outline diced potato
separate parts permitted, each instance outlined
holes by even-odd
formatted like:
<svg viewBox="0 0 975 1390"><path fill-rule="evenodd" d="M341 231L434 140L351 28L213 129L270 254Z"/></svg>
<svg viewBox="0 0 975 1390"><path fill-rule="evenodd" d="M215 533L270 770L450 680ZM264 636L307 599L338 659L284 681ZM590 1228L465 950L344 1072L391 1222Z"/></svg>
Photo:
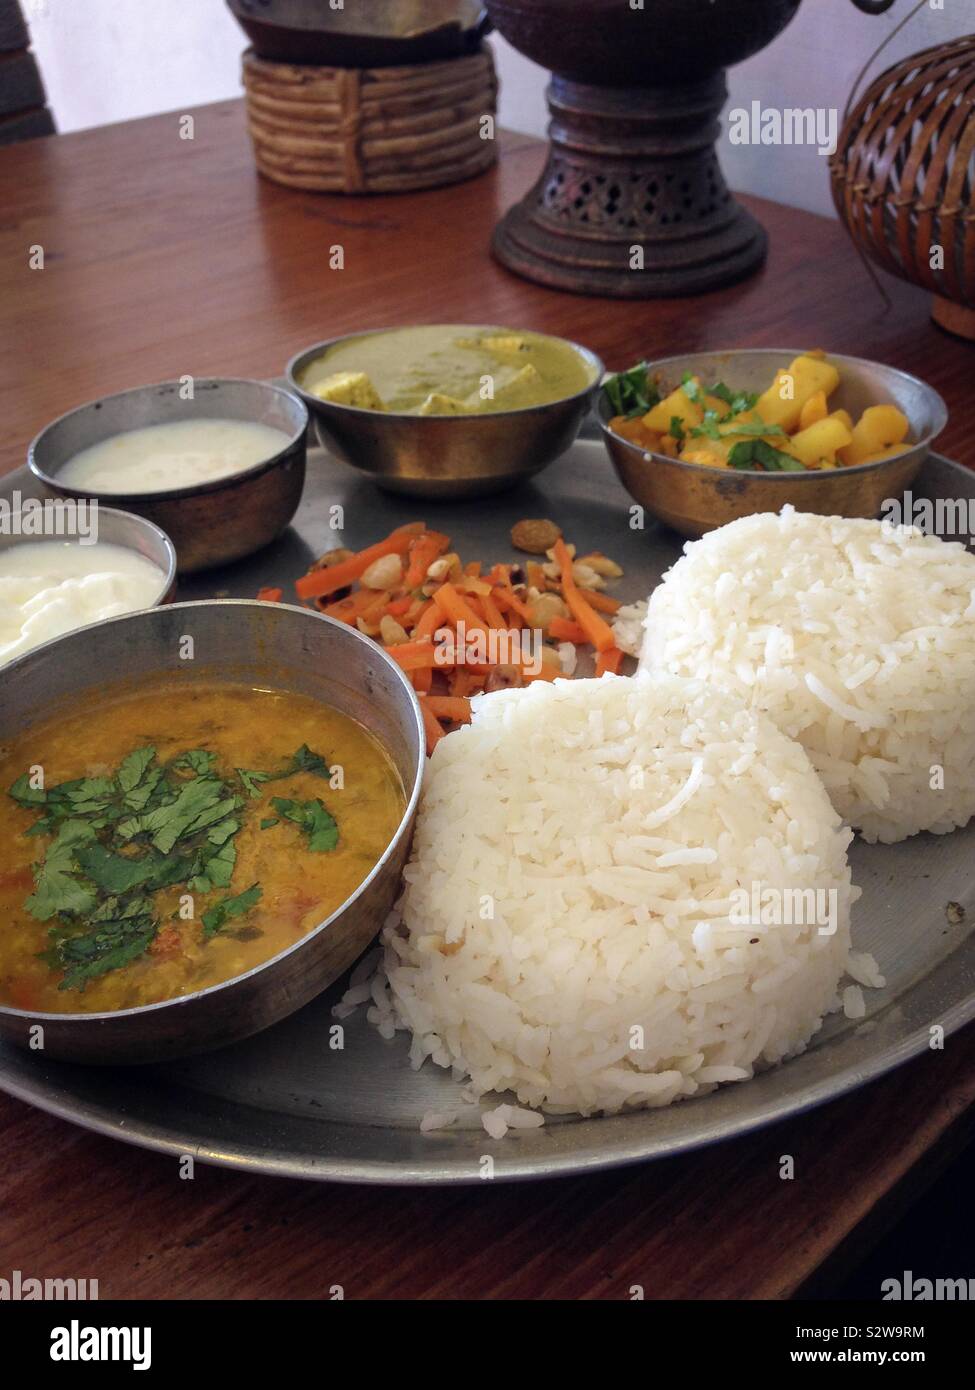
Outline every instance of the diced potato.
<svg viewBox="0 0 975 1390"><path fill-rule="evenodd" d="M716 441L697 441L692 445L684 447L680 454L680 458L687 462L719 467L727 467L727 458L722 456L710 446Z"/></svg>
<svg viewBox="0 0 975 1390"><path fill-rule="evenodd" d="M675 458L679 456L680 448L678 441L670 433L664 433L660 438L659 452L666 456Z"/></svg>
<svg viewBox="0 0 975 1390"><path fill-rule="evenodd" d="M712 411L721 419L729 414L729 407L727 403L719 397L705 394L703 398L703 403L705 411Z"/></svg>
<svg viewBox="0 0 975 1390"><path fill-rule="evenodd" d="M691 401L681 386L672 392L648 412L643 418L648 428L662 434L669 432L671 422L674 417L679 418L685 430L702 424L704 411L700 405Z"/></svg>
<svg viewBox="0 0 975 1390"><path fill-rule="evenodd" d="M814 393L803 405L800 412L799 425L801 431L823 419L829 414L825 392L821 390Z"/></svg>
<svg viewBox="0 0 975 1390"><path fill-rule="evenodd" d="M848 445L853 437L851 432L841 421L831 417L827 417L814 423L792 436L789 451L797 457L808 467L817 467L823 459L831 463L835 460L838 450Z"/></svg>
<svg viewBox="0 0 975 1390"><path fill-rule="evenodd" d="M860 463L871 463L880 461L897 456L905 452L905 444L901 443L884 448L859 460Z"/></svg>
<svg viewBox="0 0 975 1390"><path fill-rule="evenodd" d="M418 408L418 414L423 416L434 415L457 415L470 413L470 407L462 401L442 393L431 392Z"/></svg>
<svg viewBox="0 0 975 1390"><path fill-rule="evenodd" d="M384 410L383 402L370 379L366 373L346 371L332 374L310 389L311 393L326 401L363 409Z"/></svg>
<svg viewBox="0 0 975 1390"><path fill-rule="evenodd" d="M821 390L827 398L839 384L839 373L831 363L819 357L803 354L794 359L787 369L778 371L772 384L759 399L756 407L761 417L766 423L778 425L790 433L798 428L803 407L808 400Z"/></svg>
<svg viewBox="0 0 975 1390"><path fill-rule="evenodd" d="M610 427L613 432L647 450L657 452L660 446L660 435L646 427L643 417L626 418L621 416L610 420Z"/></svg>
<svg viewBox="0 0 975 1390"><path fill-rule="evenodd" d="M854 427L853 419L850 413L844 409L838 409L830 413L832 417L838 419L852 432Z"/></svg>
<svg viewBox="0 0 975 1390"><path fill-rule="evenodd" d="M853 429L851 442L841 451L842 462L848 466L864 462L869 458L893 446L902 444L909 432L909 423L906 416L895 405L877 405L866 408Z"/></svg>

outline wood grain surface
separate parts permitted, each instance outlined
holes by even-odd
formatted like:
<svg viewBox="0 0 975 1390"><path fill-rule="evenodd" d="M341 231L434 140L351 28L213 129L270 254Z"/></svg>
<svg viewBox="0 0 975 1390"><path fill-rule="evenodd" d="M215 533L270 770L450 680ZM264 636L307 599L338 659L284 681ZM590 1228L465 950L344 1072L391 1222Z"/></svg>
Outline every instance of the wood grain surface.
<svg viewBox="0 0 975 1390"><path fill-rule="evenodd" d="M767 270L743 285L697 300L626 304L561 295L514 279L488 259L487 243L496 216L529 185L541 164L541 145L525 137L503 137L500 166L487 176L446 190L374 199L296 193L261 181L254 172L239 102L195 110L192 141L180 139L180 113L0 150L0 472L20 465L30 437L55 415L99 394L184 374L272 376L305 343L355 328L450 319L546 328L588 343L613 367L650 354L735 346L816 346L883 359L924 376L942 391L953 414L941 450L973 465L972 348L932 327L924 293L888 280L893 309L885 309L839 226L825 219L749 198L772 235ZM444 1191L322 1187L198 1167L193 1181L180 1180L175 1161L98 1138L0 1095L0 1271L99 1279L102 1298L326 1298L335 1284L350 1298L628 1298L636 1284L650 1297L778 1298L791 1296L824 1263L872 1236L904 1195L916 1192L967 1133L975 1094L975 1033L970 1029L933 1054L851 1096L764 1132L692 1156L589 1178ZM29 269L30 247L44 247L44 270ZM795 1158L795 1178L778 1176L785 1153ZM330 248L343 247L344 269L330 269Z"/></svg>

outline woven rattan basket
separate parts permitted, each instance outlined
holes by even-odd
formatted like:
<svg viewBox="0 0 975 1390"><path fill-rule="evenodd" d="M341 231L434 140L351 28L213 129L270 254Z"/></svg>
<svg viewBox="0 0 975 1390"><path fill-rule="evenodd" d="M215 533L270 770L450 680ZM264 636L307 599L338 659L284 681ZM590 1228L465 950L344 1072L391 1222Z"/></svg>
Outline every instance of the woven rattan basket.
<svg viewBox="0 0 975 1390"><path fill-rule="evenodd" d="M950 331L975 339L975 34L923 51L888 69L870 86L845 123L831 167L833 198L840 216L854 240L881 268L934 292L933 318Z"/></svg>
<svg viewBox="0 0 975 1390"><path fill-rule="evenodd" d="M498 83L490 50L485 45L476 53L445 61L380 69L346 69L276 63L261 60L249 49L243 56L243 77L249 129L259 172L279 183L315 191L355 193L406 191L453 183L480 173L496 161L496 142L492 136Z"/></svg>

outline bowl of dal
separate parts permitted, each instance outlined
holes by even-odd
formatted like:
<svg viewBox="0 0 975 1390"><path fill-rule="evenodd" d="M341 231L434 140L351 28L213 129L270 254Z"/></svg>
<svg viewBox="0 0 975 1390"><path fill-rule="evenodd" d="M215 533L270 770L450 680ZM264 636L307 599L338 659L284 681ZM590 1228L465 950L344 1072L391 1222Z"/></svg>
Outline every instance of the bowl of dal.
<svg viewBox="0 0 975 1390"><path fill-rule="evenodd" d="M275 539L290 523L301 500L306 468L308 411L293 392L258 380L202 378L166 382L129 390L89 402L54 420L31 442L27 466L52 494L68 498L89 498L140 515L163 529L175 544L179 571L187 573L227 564L250 555Z"/></svg>
<svg viewBox="0 0 975 1390"><path fill-rule="evenodd" d="M386 490L419 497L446 498L476 497L502 491L544 469L571 446L589 409L603 373L603 364L592 351L566 339L524 330L473 325L433 324L356 333L318 343L293 356L286 369L287 381L311 412L323 447L365 473Z"/></svg>
<svg viewBox="0 0 975 1390"><path fill-rule="evenodd" d="M216 600L160 607L112 620L39 647L7 666L0 722L0 827L6 849L0 880L0 1038L63 1060L110 1064L156 1061L208 1051L259 1032L303 1006L343 973L376 936L397 892L418 802L424 759L423 723L413 688L394 662L357 630L305 609L240 600Z"/></svg>

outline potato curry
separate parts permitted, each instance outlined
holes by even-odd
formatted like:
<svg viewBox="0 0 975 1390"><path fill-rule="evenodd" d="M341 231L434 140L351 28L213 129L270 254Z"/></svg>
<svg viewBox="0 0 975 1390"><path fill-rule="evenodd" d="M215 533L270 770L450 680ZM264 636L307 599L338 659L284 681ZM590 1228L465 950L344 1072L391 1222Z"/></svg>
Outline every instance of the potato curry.
<svg viewBox="0 0 975 1390"><path fill-rule="evenodd" d="M342 904L366 877L392 840L406 802L397 770L373 735L345 714L303 695L223 684L152 685L31 730L0 751L0 843L5 849L0 881L0 1003L30 1011L60 1013L111 1011L152 1004L219 984L248 971L295 943Z"/></svg>

